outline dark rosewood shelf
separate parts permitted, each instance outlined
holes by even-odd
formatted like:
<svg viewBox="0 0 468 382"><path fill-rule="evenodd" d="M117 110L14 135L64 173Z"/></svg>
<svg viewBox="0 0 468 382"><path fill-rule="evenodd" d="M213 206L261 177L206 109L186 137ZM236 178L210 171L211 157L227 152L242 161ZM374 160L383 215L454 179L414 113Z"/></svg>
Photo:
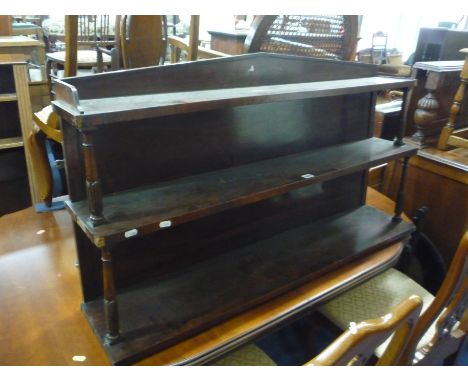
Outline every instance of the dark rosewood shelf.
<svg viewBox="0 0 468 382"><path fill-rule="evenodd" d="M132 95L131 94L115 97L79 99L76 90L73 86L64 86L56 90L62 93L61 99L53 101L54 106L65 110L76 118L82 120L84 124L90 125L107 124L123 121L157 117L182 113L197 112L222 108L273 102L298 100L299 99L346 95L360 93L411 86L415 80L387 77L364 77L364 78L269 85L175 92ZM81 126L84 130L87 126Z"/></svg>
<svg viewBox="0 0 468 382"><path fill-rule="evenodd" d="M191 176L160 183L151 187L139 188L113 194L105 195L103 199L105 223L94 228L89 220L89 213L87 201L67 202L67 206L74 218L93 242L100 246L104 244L111 245L131 237L139 236L200 218L232 208L256 202L312 184L325 181L375 166L400 157L413 155L417 149L411 146L395 146L392 142L376 138L370 138L365 140L333 146L211 172Z"/></svg>
<svg viewBox="0 0 468 382"><path fill-rule="evenodd" d="M119 300L119 313L122 337L121 341L113 345L104 345L113 363L118 364L130 363L231 316L283 293L356 258L380 249L409 235L413 229L413 225L402 221L395 224L390 216L369 206L363 206L358 208L307 224L240 248L226 252L154 280L123 290L118 290ZM83 304L83 309L93 328L101 339L106 332L102 298Z"/></svg>

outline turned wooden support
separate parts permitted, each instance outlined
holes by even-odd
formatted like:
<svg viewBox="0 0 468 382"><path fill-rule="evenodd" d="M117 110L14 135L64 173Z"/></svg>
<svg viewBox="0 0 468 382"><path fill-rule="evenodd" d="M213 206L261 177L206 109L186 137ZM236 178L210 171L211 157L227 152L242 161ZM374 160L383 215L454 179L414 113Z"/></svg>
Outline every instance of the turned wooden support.
<svg viewBox="0 0 468 382"><path fill-rule="evenodd" d="M83 140L82 145L83 149L85 166L86 186L88 202L88 206L90 214L89 218L92 224L95 225L104 222L101 184L99 179L97 170L93 140L91 132L83 133Z"/></svg>
<svg viewBox="0 0 468 382"><path fill-rule="evenodd" d="M405 134L407 125L408 104L408 100L409 100L412 93L412 90L410 90L406 89L403 93L402 106L402 111L400 114L400 130L399 128L398 134L394 141L395 145L399 146L403 145L403 138Z"/></svg>
<svg viewBox="0 0 468 382"><path fill-rule="evenodd" d="M105 248L101 250L101 254L103 277L104 304L104 308L107 331L104 340L109 344L115 343L119 337L119 326L118 311L114 278L113 270L112 257L110 251Z"/></svg>
<svg viewBox="0 0 468 382"><path fill-rule="evenodd" d="M450 109L450 112L448 120L446 124L442 130L438 141L437 148L441 150L448 150L448 141L450 136L454 130L457 119L461 109L462 104L466 90L466 85L468 82L468 49L463 49L460 51L466 54L464 65L462 71L460 75L460 84L456 93L454 99L453 103Z"/></svg>
<svg viewBox="0 0 468 382"><path fill-rule="evenodd" d="M416 131L412 136L413 140L421 144L421 146L425 146L427 143L427 138L432 135L433 131L433 122L438 119L438 112L440 104L436 97L435 93L429 89L429 92L422 98L418 101L414 116L414 120Z"/></svg>
<svg viewBox="0 0 468 382"><path fill-rule="evenodd" d="M436 92L444 81L445 73L435 72L428 72L425 87L428 93L418 100L417 107L414 113L414 121L416 132L411 137L411 141L417 144L421 148L428 146L435 143L435 138L439 132L440 128L436 123L440 118L440 103L436 96Z"/></svg>
<svg viewBox="0 0 468 382"><path fill-rule="evenodd" d="M398 222L402 220L401 215L403 211L404 199L405 188L407 168L408 168L409 157L405 157L402 164L402 171L400 179L400 183L396 200L395 211L395 213L392 219L393 221Z"/></svg>

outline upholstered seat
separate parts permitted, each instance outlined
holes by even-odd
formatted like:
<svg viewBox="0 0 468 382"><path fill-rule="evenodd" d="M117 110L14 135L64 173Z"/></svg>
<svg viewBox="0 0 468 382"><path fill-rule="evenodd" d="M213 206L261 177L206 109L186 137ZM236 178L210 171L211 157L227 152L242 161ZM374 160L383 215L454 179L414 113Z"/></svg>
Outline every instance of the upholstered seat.
<svg viewBox="0 0 468 382"><path fill-rule="evenodd" d="M443 282L435 296L433 296L412 279L395 269L391 269L382 274L339 296L320 308L321 312L329 319L341 328L346 327L352 321L357 322L364 317L381 313L387 311L389 306L411 294L417 294L421 296L424 303L423 312L410 339L399 364L406 365L438 365L447 362L459 362L447 359L452 356L456 357L464 343L468 329L468 316L467 312L468 300L468 230L462 238ZM382 354L385 344L376 351L376 355Z"/></svg>
<svg viewBox="0 0 468 382"><path fill-rule="evenodd" d="M418 319L423 303L422 298L416 295L411 295L390 309L383 315L378 318L371 319L352 325L325 349L305 365L321 366L334 365L367 365L375 348L389 338L392 339L380 358L376 361L376 365L393 365L398 364ZM255 344L251 344L242 348L213 364L215 366L269 366L276 365L272 359Z"/></svg>
<svg viewBox="0 0 468 382"><path fill-rule="evenodd" d="M250 344L231 354L213 364L213 366L275 366L276 364L264 351L254 344Z"/></svg>
<svg viewBox="0 0 468 382"><path fill-rule="evenodd" d="M369 317L376 317L386 313L400 301L405 299L414 294L419 295L423 301L423 312L427 309L434 300L434 296L410 278L394 268L392 268L375 277L357 287L346 292L319 308L319 311L337 326L344 330L348 328L350 322L359 322ZM418 347L428 343L435 333L435 322L422 338ZM380 358L391 339L391 337L375 350L375 355ZM398 284L398 288L392 287Z"/></svg>

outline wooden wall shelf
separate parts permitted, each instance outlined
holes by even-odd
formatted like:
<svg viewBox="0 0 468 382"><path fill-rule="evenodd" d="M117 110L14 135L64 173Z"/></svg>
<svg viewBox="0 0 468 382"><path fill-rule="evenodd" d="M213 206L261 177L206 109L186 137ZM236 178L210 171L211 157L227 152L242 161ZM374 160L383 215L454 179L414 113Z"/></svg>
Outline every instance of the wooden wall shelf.
<svg viewBox="0 0 468 382"><path fill-rule="evenodd" d="M356 63L262 53L157 67L145 68L54 81L54 108L61 118L64 152L70 201L67 206L74 223L84 301L81 307L114 364L128 364L240 312L368 253L407 238L414 228L401 220L404 179L402 175L394 217L365 205L368 168L399 158L406 164L417 149L403 144L404 127L392 142L373 138L373 115L378 91L390 88L406 90L414 85L413 79L376 78L376 66Z"/></svg>

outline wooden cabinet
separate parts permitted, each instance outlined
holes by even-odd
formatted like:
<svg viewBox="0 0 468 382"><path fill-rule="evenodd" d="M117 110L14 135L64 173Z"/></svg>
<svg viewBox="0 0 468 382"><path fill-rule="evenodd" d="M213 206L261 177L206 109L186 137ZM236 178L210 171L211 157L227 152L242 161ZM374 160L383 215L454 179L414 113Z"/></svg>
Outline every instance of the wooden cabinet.
<svg viewBox="0 0 468 382"><path fill-rule="evenodd" d="M428 61L439 61L460 60L464 60L464 55L458 51L468 46L468 30L457 30L445 28L421 28L418 39L417 45L415 50L413 62Z"/></svg>
<svg viewBox="0 0 468 382"><path fill-rule="evenodd" d="M462 236L468 229L468 149L458 148L448 151L442 151L435 148L428 147L419 150L417 154L411 158L408 170L404 210L407 215L414 216L420 207L426 206L428 211L423 223L423 232L428 235L445 260L446 264L450 264ZM388 195L393 198L395 197L397 180L400 176L401 164L397 162L390 184Z"/></svg>
<svg viewBox="0 0 468 382"><path fill-rule="evenodd" d="M0 215L28 207L31 203L31 199L35 202L35 188L32 175L31 157L24 144L29 134L32 130L32 113L29 95L27 66L22 55L0 55L0 193L2 197L0 201Z"/></svg>
<svg viewBox="0 0 468 382"><path fill-rule="evenodd" d="M399 131L395 143L372 137L376 93L380 90L412 87L415 80L376 77L376 67L372 65L261 53L73 78L55 82L53 107L60 116L64 140L64 152L70 201L67 206L74 223L84 300L82 309L114 364L130 363L273 297L366 254L408 237L414 226L400 220L403 190L399 189L399 199L394 217L365 205L368 168L402 157L406 163L416 149L402 143L403 131Z"/></svg>

